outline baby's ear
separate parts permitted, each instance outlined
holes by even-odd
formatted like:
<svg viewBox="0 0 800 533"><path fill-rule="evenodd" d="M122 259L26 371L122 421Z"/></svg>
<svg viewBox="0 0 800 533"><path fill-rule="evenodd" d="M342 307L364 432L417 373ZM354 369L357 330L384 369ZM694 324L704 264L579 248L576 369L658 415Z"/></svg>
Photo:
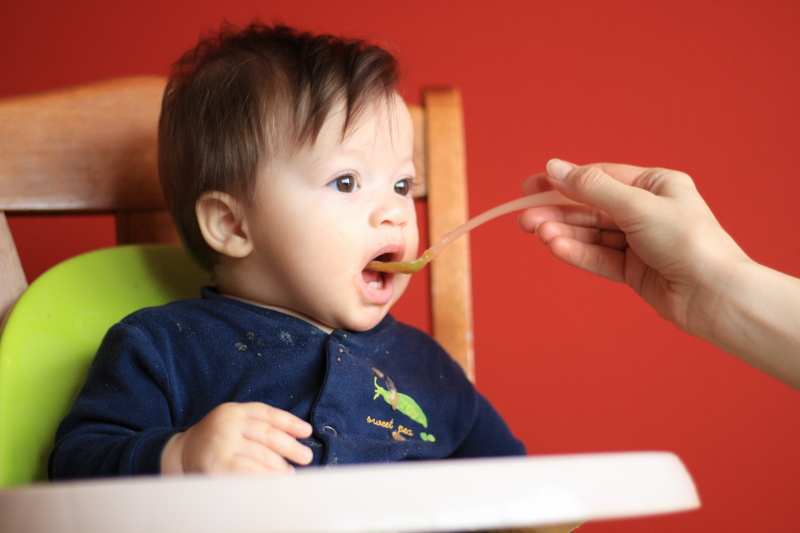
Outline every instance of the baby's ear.
<svg viewBox="0 0 800 533"><path fill-rule="evenodd" d="M252 250L252 243L249 236L244 215L245 211L241 203L229 194L217 191L211 191L203 194L196 203L196 213L201 232L205 240L212 249L229 257L240 258L246 257Z"/></svg>

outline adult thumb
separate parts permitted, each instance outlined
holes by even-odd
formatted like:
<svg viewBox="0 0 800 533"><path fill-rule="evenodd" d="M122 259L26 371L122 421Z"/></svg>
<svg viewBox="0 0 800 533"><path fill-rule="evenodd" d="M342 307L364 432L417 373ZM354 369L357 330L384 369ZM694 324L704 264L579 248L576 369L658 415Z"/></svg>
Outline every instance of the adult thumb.
<svg viewBox="0 0 800 533"><path fill-rule="evenodd" d="M559 159L551 159L547 164L547 173L551 183L561 192L573 200L595 207L612 215L621 209L630 208L635 201L634 197L642 192L641 190L621 182L609 175L596 165L578 166Z"/></svg>

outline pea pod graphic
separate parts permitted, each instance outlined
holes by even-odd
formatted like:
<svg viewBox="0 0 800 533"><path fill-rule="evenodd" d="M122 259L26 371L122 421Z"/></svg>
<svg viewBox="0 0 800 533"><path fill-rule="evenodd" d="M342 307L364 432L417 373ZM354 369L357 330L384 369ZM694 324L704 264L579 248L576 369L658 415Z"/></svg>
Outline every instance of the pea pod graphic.
<svg viewBox="0 0 800 533"><path fill-rule="evenodd" d="M396 409L413 420L419 423L426 428L428 427L427 418L423 411L413 398L405 394L394 391L390 392L377 384L377 377L374 377L375 391L375 395L373 399L377 399L380 395L388 404L393 405L393 398L396 403Z"/></svg>

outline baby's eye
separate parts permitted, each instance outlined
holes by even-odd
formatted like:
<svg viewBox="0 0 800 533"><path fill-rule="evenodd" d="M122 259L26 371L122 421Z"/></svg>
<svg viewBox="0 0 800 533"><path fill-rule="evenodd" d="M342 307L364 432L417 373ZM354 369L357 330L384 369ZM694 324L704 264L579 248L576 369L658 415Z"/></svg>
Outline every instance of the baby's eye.
<svg viewBox="0 0 800 533"><path fill-rule="evenodd" d="M327 186L335 189L341 192L348 193L354 192L359 188L357 182L356 177L351 174L347 174L338 177L328 184Z"/></svg>
<svg viewBox="0 0 800 533"><path fill-rule="evenodd" d="M407 178L397 182L394 186L394 189L396 193L402 196L408 196L410 193L413 186L413 182L411 178Z"/></svg>

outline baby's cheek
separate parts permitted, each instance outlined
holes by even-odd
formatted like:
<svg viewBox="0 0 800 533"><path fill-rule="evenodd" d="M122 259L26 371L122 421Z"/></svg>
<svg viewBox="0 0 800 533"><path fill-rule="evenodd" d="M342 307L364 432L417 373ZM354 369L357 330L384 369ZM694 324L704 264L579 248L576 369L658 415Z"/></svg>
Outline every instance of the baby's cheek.
<svg viewBox="0 0 800 533"><path fill-rule="evenodd" d="M403 294L410 283L411 275L405 274L396 274L394 282L395 290L390 305L394 305ZM388 309L385 311L388 312Z"/></svg>
<svg viewBox="0 0 800 533"><path fill-rule="evenodd" d="M412 260L417 258L419 254L419 236L418 231L415 225L412 231L407 235L406 240L406 248L403 260L408 261Z"/></svg>
<svg viewBox="0 0 800 533"><path fill-rule="evenodd" d="M407 260L416 258L418 254L419 240L419 230L417 222L417 210L424 210L428 207L422 202L413 202L413 206L412 217L406 228L407 234L407 238L406 242L407 246L407 252L412 252Z"/></svg>

